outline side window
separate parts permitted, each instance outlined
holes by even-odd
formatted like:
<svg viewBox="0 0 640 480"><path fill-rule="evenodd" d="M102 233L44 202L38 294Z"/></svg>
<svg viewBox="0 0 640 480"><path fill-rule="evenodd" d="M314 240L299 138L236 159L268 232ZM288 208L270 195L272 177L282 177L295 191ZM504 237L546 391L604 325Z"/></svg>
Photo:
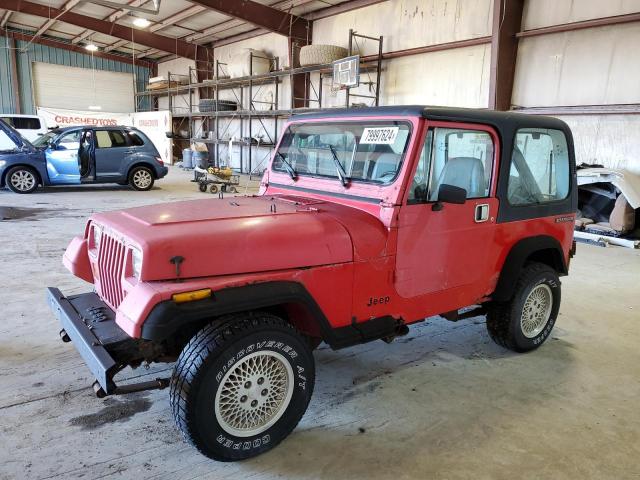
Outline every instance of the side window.
<svg viewBox="0 0 640 480"><path fill-rule="evenodd" d="M559 130L531 128L520 129L516 132L508 185L508 200L511 205L526 205L550 202L566 198L569 192L569 163L567 142L563 132Z"/></svg>
<svg viewBox="0 0 640 480"><path fill-rule="evenodd" d="M95 135L96 133L96 142L97 148L111 148L113 145L111 138L108 131L104 130L96 130Z"/></svg>
<svg viewBox="0 0 640 480"><path fill-rule="evenodd" d="M77 130L66 133L62 134L58 139L56 143L58 149L75 150L79 150L80 142L81 130Z"/></svg>
<svg viewBox="0 0 640 480"><path fill-rule="evenodd" d="M489 196L494 158L494 147L491 135L486 131L467 129L435 128L432 145L431 164L431 173L428 192L428 201L436 201L440 185L446 184L464 188L467 192L467 198L480 198Z"/></svg>
<svg viewBox="0 0 640 480"><path fill-rule="evenodd" d="M124 132L123 132L119 130L110 130L109 133L111 139L112 145L112 147L126 147L127 145L127 141Z"/></svg>
<svg viewBox="0 0 640 480"><path fill-rule="evenodd" d="M143 146L144 142L140 136L137 133L130 131L126 133L128 133L129 141L131 146Z"/></svg>
<svg viewBox="0 0 640 480"><path fill-rule="evenodd" d="M29 130L38 130L42 127L39 119L34 117L13 117L13 124L14 128L18 129Z"/></svg>

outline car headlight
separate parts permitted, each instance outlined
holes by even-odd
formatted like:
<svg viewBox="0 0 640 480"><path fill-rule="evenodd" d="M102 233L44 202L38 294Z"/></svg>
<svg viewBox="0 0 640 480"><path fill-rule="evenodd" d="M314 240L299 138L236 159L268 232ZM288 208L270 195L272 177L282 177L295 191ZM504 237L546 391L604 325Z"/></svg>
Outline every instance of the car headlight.
<svg viewBox="0 0 640 480"><path fill-rule="evenodd" d="M131 247L132 257L132 270L133 274L136 278L140 279L141 270L142 266L142 252L136 248Z"/></svg>
<svg viewBox="0 0 640 480"><path fill-rule="evenodd" d="M91 229L92 235L92 248L98 251L100 243L102 235L102 229L96 225L94 224Z"/></svg>

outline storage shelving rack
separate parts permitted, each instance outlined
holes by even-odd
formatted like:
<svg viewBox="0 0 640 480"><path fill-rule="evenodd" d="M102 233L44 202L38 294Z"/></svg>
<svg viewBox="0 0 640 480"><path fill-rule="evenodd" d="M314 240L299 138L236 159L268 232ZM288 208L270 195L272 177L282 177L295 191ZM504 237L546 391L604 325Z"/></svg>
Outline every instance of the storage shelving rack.
<svg viewBox="0 0 640 480"><path fill-rule="evenodd" d="M187 76L188 84L177 84L186 76L167 73L168 87L164 89L136 92L136 99L146 96L160 97L167 96L169 109L174 117L188 123L188 138L180 138L174 135L175 140L204 143L208 145L210 165L220 166L226 163L220 157L220 145L240 145L240 173L255 174L269 156L277 140L279 122L297 113L314 112L326 109L323 105L323 81L333 76L333 63L281 69L277 58L266 58L250 52L249 76L228 78L224 72L226 64L216 60L213 72L198 71L191 67ZM371 106L379 105L380 85L382 70L382 51L383 37L368 37L350 30L349 39L349 56L353 55L353 48L359 37L378 42L377 55L370 55L360 61L360 72L375 76L375 81L368 82L373 95L353 94L346 90L344 106L351 106L352 98L363 98L371 102ZM230 91L238 106L238 110L202 112L194 102L194 93L196 89L209 91L218 106L221 91ZM304 74L307 87L303 98L294 97L292 88L294 77ZM286 109L280 104L282 83L288 77L291 92L289 105ZM253 74L255 59L271 61L270 73ZM261 87L272 84L274 93L272 101L264 101L257 98ZM240 140L224 138L234 120L239 120ZM257 122L268 137L265 142L259 142L252 137ZM264 158L254 164L252 154L259 149L268 148ZM198 73L214 78L197 82ZM273 120L272 128L267 128L264 119ZM246 170L244 159L245 152L248 161ZM297 58L293 50L289 58ZM196 127L197 120L201 122L201 128ZM300 103L308 106L295 107ZM211 133L203 136L204 131ZM181 101L185 107L179 106Z"/></svg>

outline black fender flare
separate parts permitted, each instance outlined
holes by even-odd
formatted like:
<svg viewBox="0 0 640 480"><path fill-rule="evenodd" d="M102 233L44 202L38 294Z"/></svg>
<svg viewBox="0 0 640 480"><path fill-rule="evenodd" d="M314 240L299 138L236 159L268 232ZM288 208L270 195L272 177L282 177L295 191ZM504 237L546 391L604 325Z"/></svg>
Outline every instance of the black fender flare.
<svg viewBox="0 0 640 480"><path fill-rule="evenodd" d="M253 310L281 305L285 303L300 303L304 305L316 320L324 339L328 340L331 336L333 331L326 317L313 298L301 283L287 281L275 281L269 282L255 283L237 287L230 287L214 291L211 297L207 299L179 304L169 300L158 303L152 310L142 326L141 338L154 341L161 341L168 338L184 326L208 318L212 319L227 314Z"/></svg>
<svg viewBox="0 0 640 480"><path fill-rule="evenodd" d="M537 253L542 252L550 254L551 261L550 266L557 270L559 275L567 275L568 269L561 245L556 238L546 235L541 235L522 239L513 245L506 258L502 267L499 279L494 292L491 296L492 300L497 301L507 301L512 297L518 277L526 261Z"/></svg>
<svg viewBox="0 0 640 480"><path fill-rule="evenodd" d="M382 338L394 334L403 322L389 316L371 319L365 322L357 323L352 318L352 323L346 326L334 328L312 296L301 283L290 281L271 281L250 284L242 286L225 288L213 292L211 298L178 304L170 300L158 303L152 310L143 324L141 331L141 339L159 342L168 339L185 327L196 324L208 319L212 320L223 315L274 307L289 303L296 303L304 306L316 322L323 340L333 349L337 349Z"/></svg>

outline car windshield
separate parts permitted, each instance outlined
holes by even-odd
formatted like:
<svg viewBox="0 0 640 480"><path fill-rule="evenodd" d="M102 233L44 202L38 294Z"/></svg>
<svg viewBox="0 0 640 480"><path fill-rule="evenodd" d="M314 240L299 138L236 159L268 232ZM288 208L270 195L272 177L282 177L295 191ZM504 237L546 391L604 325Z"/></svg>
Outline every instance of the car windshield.
<svg viewBox="0 0 640 480"><path fill-rule="evenodd" d="M31 143L37 148L46 147L53 141L57 134L51 131L47 132L47 133L40 136L35 140Z"/></svg>
<svg viewBox="0 0 640 480"><path fill-rule="evenodd" d="M296 176L316 176L340 179L345 186L350 181L355 181L387 184L394 181L401 166L411 131L409 123L397 121L361 121L359 122L302 123L291 124L284 134L279 148L274 158L272 170Z"/></svg>

